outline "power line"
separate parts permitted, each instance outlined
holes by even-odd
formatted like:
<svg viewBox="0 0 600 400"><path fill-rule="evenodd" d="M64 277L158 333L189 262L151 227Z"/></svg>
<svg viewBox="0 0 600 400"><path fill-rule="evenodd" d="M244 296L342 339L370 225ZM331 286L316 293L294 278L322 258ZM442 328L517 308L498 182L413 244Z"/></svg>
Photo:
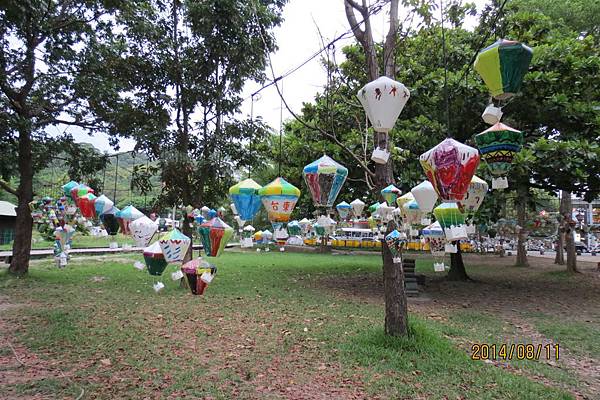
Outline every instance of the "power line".
<svg viewBox="0 0 600 400"><path fill-rule="evenodd" d="M353 31L356 28L366 21L370 16L375 15L383 9L384 3L372 7L364 18L358 22L345 32L339 35L328 43L323 46L300 64L277 77L276 77L268 83L264 85L249 96L243 99L245 101L261 92L263 90L275 84L279 81L289 76L307 64L318 56L324 51L333 46L337 42L347 38ZM259 28L260 35L266 48L267 43L262 33ZM256 14L256 10L254 10L254 16L258 24L261 25ZM271 65L270 55L269 53L269 62Z"/></svg>
<svg viewBox="0 0 600 400"><path fill-rule="evenodd" d="M459 86L462 80L465 79L470 71L473 64L477 56L489 38L491 34L496 32L495 26L504 8L508 1L509 0L504 0L500 7L498 9L491 24L494 28L489 30L479 43L478 47L467 64L467 69L463 73L458 81ZM451 94L454 95L458 89L458 88Z"/></svg>

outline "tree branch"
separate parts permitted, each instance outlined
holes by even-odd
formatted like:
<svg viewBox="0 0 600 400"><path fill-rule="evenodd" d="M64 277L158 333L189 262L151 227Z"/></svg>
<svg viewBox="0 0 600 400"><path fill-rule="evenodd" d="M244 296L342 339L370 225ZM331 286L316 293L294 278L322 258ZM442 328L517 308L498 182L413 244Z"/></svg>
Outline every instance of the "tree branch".
<svg viewBox="0 0 600 400"><path fill-rule="evenodd" d="M0 180L0 188L4 189L5 191L18 197L18 193L16 189L12 188L8 183L1 179Z"/></svg>
<svg viewBox="0 0 600 400"><path fill-rule="evenodd" d="M360 6L351 0L345 0L344 4L345 6L345 11L347 18L350 23L352 32L358 41L363 45L365 35L365 31L360 29L360 25L357 20L353 9L358 9L360 12Z"/></svg>
<svg viewBox="0 0 600 400"><path fill-rule="evenodd" d="M50 124L61 124L73 126L78 126L83 128L95 130L101 129L104 128L100 125L95 125L91 123L86 122L70 121L54 118L55 119L50 119L41 121L41 124L45 125Z"/></svg>
<svg viewBox="0 0 600 400"><path fill-rule="evenodd" d="M399 0L391 0L390 11L390 20L389 29L386 36L384 46L384 74L393 80L395 76L395 54L397 35L399 26L398 15L398 6Z"/></svg>

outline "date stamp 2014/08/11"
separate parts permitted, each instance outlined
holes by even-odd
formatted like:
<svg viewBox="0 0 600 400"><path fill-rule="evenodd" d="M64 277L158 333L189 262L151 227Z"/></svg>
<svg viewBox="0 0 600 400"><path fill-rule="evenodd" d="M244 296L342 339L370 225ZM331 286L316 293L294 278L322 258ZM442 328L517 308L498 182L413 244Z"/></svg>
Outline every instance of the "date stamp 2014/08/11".
<svg viewBox="0 0 600 400"><path fill-rule="evenodd" d="M506 361L515 360L533 360L537 361L541 359L552 360L559 360L560 354L560 348L559 344L548 344L544 345L540 344L496 344L474 343L471 348L471 360L502 360Z"/></svg>

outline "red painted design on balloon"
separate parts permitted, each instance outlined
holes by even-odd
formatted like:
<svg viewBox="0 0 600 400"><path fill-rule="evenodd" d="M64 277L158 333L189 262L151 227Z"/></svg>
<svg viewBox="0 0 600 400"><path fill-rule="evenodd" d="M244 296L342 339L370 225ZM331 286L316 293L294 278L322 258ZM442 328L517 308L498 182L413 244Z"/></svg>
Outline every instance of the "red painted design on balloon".
<svg viewBox="0 0 600 400"><path fill-rule="evenodd" d="M320 202L321 194L321 188L319 184L318 177L318 173L310 173L305 175L306 180L314 202L318 203Z"/></svg>

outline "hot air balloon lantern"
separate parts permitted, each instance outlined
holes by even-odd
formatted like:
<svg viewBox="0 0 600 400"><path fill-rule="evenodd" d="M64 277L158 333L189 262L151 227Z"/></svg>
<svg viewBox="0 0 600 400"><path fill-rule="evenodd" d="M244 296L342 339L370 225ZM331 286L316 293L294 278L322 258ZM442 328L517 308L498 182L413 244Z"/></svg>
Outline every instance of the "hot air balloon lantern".
<svg viewBox="0 0 600 400"><path fill-rule="evenodd" d="M381 194L384 199L387 203L389 205L395 205L398 198L401 194L401 191L394 185L392 184L381 190Z"/></svg>
<svg viewBox="0 0 600 400"><path fill-rule="evenodd" d="M243 228L243 232L242 234L243 238L241 242L241 247L253 247L253 235L255 231L255 229L252 225L248 225Z"/></svg>
<svg viewBox="0 0 600 400"><path fill-rule="evenodd" d="M479 208L482 204L489 187L487 183L483 180L476 176L473 176L466 195L458 204L460 209L464 214L471 215L475 213Z"/></svg>
<svg viewBox="0 0 600 400"><path fill-rule="evenodd" d="M456 202L447 202L441 204L432 211L440 225L443 229L448 241L454 241L468 238L465 226L465 219Z"/></svg>
<svg viewBox="0 0 600 400"><path fill-rule="evenodd" d="M268 230L266 230L262 232L262 242L266 244L270 243L273 237L273 233Z"/></svg>
<svg viewBox="0 0 600 400"><path fill-rule="evenodd" d="M304 218L298 222L301 228L303 234L305 235L309 232L310 228L310 221L306 218Z"/></svg>
<svg viewBox="0 0 600 400"><path fill-rule="evenodd" d="M95 211L96 211L96 215L101 216L109 212L113 209L114 205L113 201L103 194L103 195L97 197L94 203Z"/></svg>
<svg viewBox="0 0 600 400"><path fill-rule="evenodd" d="M149 274L155 276L161 276L168 264L165 258L161 247L158 240L150 246L144 248L143 253L144 258Z"/></svg>
<svg viewBox="0 0 600 400"><path fill-rule="evenodd" d="M208 214L210 210L210 208L205 205L201 209L201 213L204 219L208 219Z"/></svg>
<svg viewBox="0 0 600 400"><path fill-rule="evenodd" d="M414 199L423 213L430 213L433 209L439 197L430 181L424 181L419 184L411 189L411 193Z"/></svg>
<svg viewBox="0 0 600 400"><path fill-rule="evenodd" d="M523 78L527 71L534 52L531 48L517 41L500 39L488 47L483 49L477 56L474 63L474 68L482 78L491 94L496 99L501 100L505 100L515 95L520 89Z"/></svg>
<svg viewBox="0 0 600 400"><path fill-rule="evenodd" d="M93 193L89 192L79 197L78 198L78 205L80 209L81 215L86 218L93 218L96 216L96 212L94 202L95 204L96 197Z"/></svg>
<svg viewBox="0 0 600 400"><path fill-rule="evenodd" d="M233 235L233 228L218 217L212 219L203 223L198 229L198 231L201 237L205 255L209 257L216 257L220 256L223 250Z"/></svg>
<svg viewBox="0 0 600 400"><path fill-rule="evenodd" d="M71 181L62 186L62 187L64 195L68 198L73 199L71 192L73 189L79 185L79 183L74 181Z"/></svg>
<svg viewBox="0 0 600 400"><path fill-rule="evenodd" d="M467 191L472 178L479 163L479 152L475 149L450 138L448 138L443 141L431 149L420 156L420 162L425 172L428 179L433 186L440 198L444 201L461 201Z"/></svg>
<svg viewBox="0 0 600 400"><path fill-rule="evenodd" d="M440 225L437 221L422 229L422 234L429 246L430 251L434 259L434 270L437 272L443 272L445 269L443 262L444 261L439 258L443 258L445 254L445 250L446 240L444 232Z"/></svg>
<svg viewBox="0 0 600 400"><path fill-rule="evenodd" d="M401 255L402 257L402 252L405 247L407 243L407 239L406 234L397 230L394 230L385 236L385 241L391 253L393 258L393 262L397 264L401 264L402 262Z"/></svg>
<svg viewBox="0 0 600 400"><path fill-rule="evenodd" d="M393 128L397 120L405 105L410 97L410 91L401 83L384 76L373 81L368 83L358 92L357 96L367 115L375 131L387 133Z"/></svg>
<svg viewBox="0 0 600 400"><path fill-rule="evenodd" d="M267 212L269 221L273 224L287 223L300 195L300 190L281 177L278 178L258 190L263 205Z"/></svg>
<svg viewBox="0 0 600 400"><path fill-rule="evenodd" d="M303 175L307 185L311 193L315 207L331 208L333 205L348 175L348 169L335 161L325 154L324 156L305 166L303 170Z"/></svg>
<svg viewBox="0 0 600 400"><path fill-rule="evenodd" d="M395 207L390 206L387 202L383 202L378 208L376 212L377 212L378 216L383 223L387 223L388 222L393 218L392 213Z"/></svg>
<svg viewBox="0 0 600 400"><path fill-rule="evenodd" d="M129 224L129 228L131 232L131 236L138 247L146 247L150 242L155 233L158 229L158 225L148 217L144 216L133 221Z"/></svg>
<svg viewBox="0 0 600 400"><path fill-rule="evenodd" d="M55 237L58 241L60 246L60 252L65 252L68 248L68 244L69 246L72 239L76 232L76 231L71 225L67 224L61 227L57 227L55 231L54 230Z"/></svg>
<svg viewBox="0 0 600 400"><path fill-rule="evenodd" d="M396 203L398 207L402 208L403 205L408 202L414 200L414 197L412 193L410 192L408 192L403 195L397 198Z"/></svg>
<svg viewBox="0 0 600 400"><path fill-rule="evenodd" d="M323 228L325 234L329 235L333 233L337 224L335 220L334 220L328 216L324 215L321 215L317 220L317 224L322 228Z"/></svg>
<svg viewBox="0 0 600 400"><path fill-rule="evenodd" d="M261 206L261 199L258 191L262 187L252 179L246 179L229 188L229 196L232 202L233 202L232 207L234 207L240 217L244 220L252 220L255 215L259 210Z"/></svg>
<svg viewBox="0 0 600 400"><path fill-rule="evenodd" d="M166 262L178 262L183 260L187 252L191 242L190 238L185 235L175 228L161 237L158 241Z"/></svg>
<svg viewBox="0 0 600 400"><path fill-rule="evenodd" d="M133 221L145 215L132 205L129 205L124 208L116 213L115 216L116 216L123 234L130 234L129 224Z"/></svg>
<svg viewBox="0 0 600 400"><path fill-rule="evenodd" d="M415 200L411 200L402 206L402 213L404 217L404 222L412 226L415 226L420 224L423 213L418 204Z"/></svg>
<svg viewBox="0 0 600 400"><path fill-rule="evenodd" d="M352 206L346 202L344 201L336 205L336 209L340 217L340 220L346 220L349 216L352 210Z"/></svg>
<svg viewBox="0 0 600 400"><path fill-rule="evenodd" d="M206 288L216 274L217 268L213 265L199 258L188 261L180 268L186 277L188 284L193 295L203 295Z"/></svg>
<svg viewBox="0 0 600 400"><path fill-rule="evenodd" d="M110 210L100 215L100 219L104 227L109 235L113 236L117 234L119 230L120 225L118 219L116 215L120 210L113 206Z"/></svg>
<svg viewBox="0 0 600 400"><path fill-rule="evenodd" d="M481 156L488 166L493 176L492 185L492 189L503 189L509 186L506 177L511 167L514 157L521 149L523 141L523 133L499 122L494 125L483 132L475 136L475 140L481 153Z"/></svg>
<svg viewBox="0 0 600 400"><path fill-rule="evenodd" d="M352 208L352 212L355 218L359 219L361 216L365 206L365 204L362 200L358 199L354 199L350 204Z"/></svg>
<svg viewBox="0 0 600 400"><path fill-rule="evenodd" d="M94 190L92 189L88 186L84 184L80 184L72 188L70 193L72 198L77 206L79 207L79 198L84 196L88 193L94 193Z"/></svg>
<svg viewBox="0 0 600 400"><path fill-rule="evenodd" d="M377 202L368 207L368 211L371 215L372 216L377 216L377 211L381 205L379 202Z"/></svg>
<svg viewBox="0 0 600 400"><path fill-rule="evenodd" d="M326 230L324 226L322 226L317 222L315 222L312 226L313 229L317 237L322 237L326 234Z"/></svg>

